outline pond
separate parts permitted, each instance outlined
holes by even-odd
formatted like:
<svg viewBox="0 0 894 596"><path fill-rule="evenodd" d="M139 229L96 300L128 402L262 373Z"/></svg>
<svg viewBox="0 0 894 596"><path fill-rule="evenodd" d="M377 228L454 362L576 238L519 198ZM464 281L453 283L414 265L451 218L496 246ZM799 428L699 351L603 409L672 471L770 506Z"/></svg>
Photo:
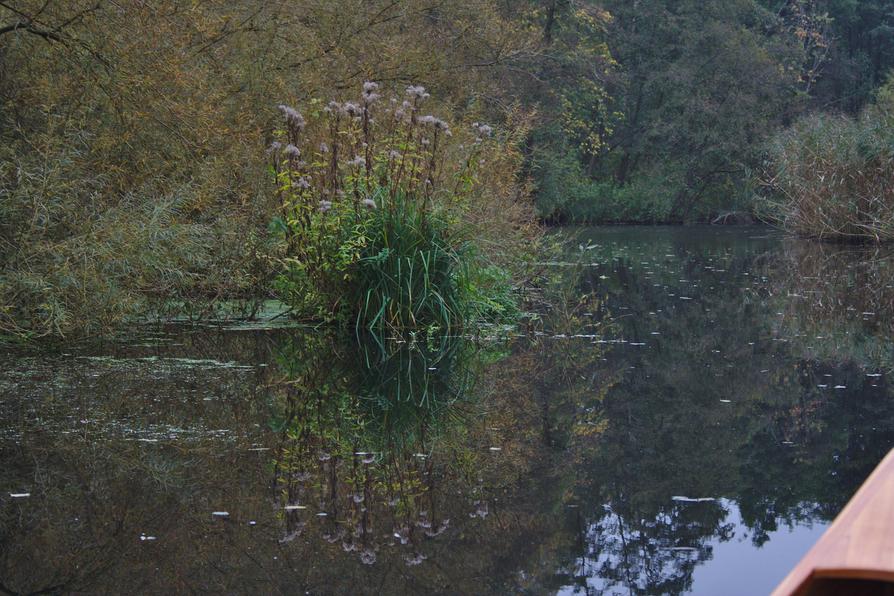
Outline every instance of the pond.
<svg viewBox="0 0 894 596"><path fill-rule="evenodd" d="M894 444L894 353L894 257L889 253L795 241L760 227L616 228L562 229L568 247L541 264L551 282L531 295L543 313L522 336L418 339L336 337L324 330L256 325L171 326L141 330L137 339L92 343L53 353L5 352L0 380L0 587L5 592L149 592L467 594L756 594L769 592L801 557Z"/></svg>

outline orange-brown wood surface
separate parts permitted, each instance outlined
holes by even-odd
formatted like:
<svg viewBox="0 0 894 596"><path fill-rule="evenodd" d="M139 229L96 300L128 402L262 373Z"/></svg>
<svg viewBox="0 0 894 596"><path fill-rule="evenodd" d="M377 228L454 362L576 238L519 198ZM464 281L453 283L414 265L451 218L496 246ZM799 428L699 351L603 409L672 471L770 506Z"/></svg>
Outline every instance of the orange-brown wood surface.
<svg viewBox="0 0 894 596"><path fill-rule="evenodd" d="M825 594L835 585L834 593L889 593L890 585L882 582L894 582L894 450L892 450L878 466L820 539L776 589L772 595L777 596ZM839 591L844 583L840 580L881 580L876 582L854 581L854 590ZM867 592L857 586L865 588L876 587Z"/></svg>

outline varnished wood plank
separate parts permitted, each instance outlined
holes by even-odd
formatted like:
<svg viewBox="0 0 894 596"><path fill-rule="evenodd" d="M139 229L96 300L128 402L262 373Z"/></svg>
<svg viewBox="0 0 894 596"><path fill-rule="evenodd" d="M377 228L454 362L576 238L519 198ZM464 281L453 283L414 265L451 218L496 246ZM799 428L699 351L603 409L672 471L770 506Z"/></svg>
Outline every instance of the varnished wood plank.
<svg viewBox="0 0 894 596"><path fill-rule="evenodd" d="M859 593L886 594L891 593L883 582L894 582L894 449L876 468L816 544L773 592L774 596L802 596L831 593L830 586L842 587L841 580L877 580L862 583L862 588L854 587Z"/></svg>

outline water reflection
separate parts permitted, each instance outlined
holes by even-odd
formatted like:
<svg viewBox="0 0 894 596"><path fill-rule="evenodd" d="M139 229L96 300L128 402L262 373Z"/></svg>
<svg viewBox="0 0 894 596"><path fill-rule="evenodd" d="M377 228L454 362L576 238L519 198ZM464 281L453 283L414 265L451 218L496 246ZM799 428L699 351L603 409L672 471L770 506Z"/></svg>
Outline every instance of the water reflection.
<svg viewBox="0 0 894 596"><path fill-rule="evenodd" d="M889 382L894 274L891 255L790 241L760 229L615 229L580 230L557 268L543 333L494 344L453 337L402 344L386 338L338 338L318 331L167 329L140 341L81 347L58 355L5 354L0 387L0 587L9 593L163 591L359 593L761 593L773 588L894 443L894 396Z"/></svg>
<svg viewBox="0 0 894 596"><path fill-rule="evenodd" d="M862 261L860 253L816 245L784 244L771 238L750 238L722 232L702 243L666 230L648 243L638 240L603 243L586 258L596 262L585 286L608 296L608 308L631 315L616 320L625 341L608 359L628 369L603 402L606 429L590 444L578 444L588 464L576 491L585 513L588 557L600 561L598 566L588 565L576 584L659 594L700 591L691 581L695 563L711 565L711 543L747 538L755 549L764 546L775 531L829 522L894 442L894 401L885 383L883 350L891 311L885 305L891 297L889 260ZM779 577L763 577L757 568L743 594L770 590ZM878 306L874 318L850 313L863 313L867 294ZM810 297L792 301L792 294Z"/></svg>

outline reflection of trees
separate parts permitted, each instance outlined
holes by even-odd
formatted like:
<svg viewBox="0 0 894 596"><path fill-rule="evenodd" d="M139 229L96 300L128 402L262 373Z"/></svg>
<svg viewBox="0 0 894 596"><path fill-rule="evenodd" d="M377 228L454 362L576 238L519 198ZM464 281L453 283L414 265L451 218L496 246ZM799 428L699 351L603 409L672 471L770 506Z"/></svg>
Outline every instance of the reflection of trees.
<svg viewBox="0 0 894 596"><path fill-rule="evenodd" d="M783 256L771 262L767 269L768 280L765 291L773 297L772 306L785 313L779 324L779 331L802 345L805 352L815 359L859 361L864 367L894 372L894 353L890 339L894 332L894 252L890 248L842 246L817 243L791 242L785 244Z"/></svg>
<svg viewBox="0 0 894 596"><path fill-rule="evenodd" d="M598 586L625 586L639 593L679 593L688 589L695 564L710 557L709 540L725 540L732 531L720 502L673 503L673 495L728 498L737 506L755 545L761 545L779 525L832 519L894 442L894 402L883 380L865 375L875 365L871 350L854 349L854 345L882 345L889 308L876 282L892 283L884 261L864 262L852 254L823 250L822 261L814 251L773 253L758 245L732 252L728 246L694 249L684 240L608 249L601 257L587 254L588 261L601 261L583 281L582 290L606 296L607 308L617 315L618 335L633 344L611 352L602 367L581 375L604 378L630 366L600 402L601 431L577 438L569 447L577 462L573 501L580 505L582 545L568 550L565 567L580 586L596 577ZM851 334L837 352L812 350L815 336L830 336L846 323ZM855 285L872 284L867 298L851 298ZM877 312L875 319L864 322L858 312ZM811 300L792 300L788 294L811 296Z"/></svg>
<svg viewBox="0 0 894 596"><path fill-rule="evenodd" d="M650 519L639 519L625 516L609 507L603 516L586 527L586 549L576 562L575 576L581 578L598 577L603 589L622 587L642 594L678 594L690 589L692 572L699 563L711 558L712 550L707 541L712 538L729 539L733 528L731 524L722 524L727 513L719 502L692 504L672 504Z"/></svg>
<svg viewBox="0 0 894 596"><path fill-rule="evenodd" d="M8 591L26 593L55 586L62 591L232 591L255 585L262 591L379 593L383 586L396 593L505 593L536 586L554 570L549 556L564 539L543 511L561 510L564 485L556 483L555 467L541 446L540 403L528 383L511 390L519 375L511 362L516 356L537 362L536 351L479 348L462 341L382 349L335 343L323 334L302 334L255 343L245 334L234 334L176 349L151 348L126 354L141 358L149 351L156 360L87 360L76 365L75 381L62 372L51 381L57 389L51 400L23 393L21 401L3 401L4 421L25 418L29 432L16 444L0 443L4 460L16 463L2 469L2 485L30 490L32 498L21 502L3 501L0 513L0 582ZM278 357L270 366L251 369L227 364L241 359L226 348L232 338L237 352L248 346L263 365L271 352ZM49 373L38 370L32 390L43 393ZM66 434L84 414L91 422L78 434ZM184 352L196 359L188 362L175 359ZM228 511L227 517L211 517L211 511Z"/></svg>

